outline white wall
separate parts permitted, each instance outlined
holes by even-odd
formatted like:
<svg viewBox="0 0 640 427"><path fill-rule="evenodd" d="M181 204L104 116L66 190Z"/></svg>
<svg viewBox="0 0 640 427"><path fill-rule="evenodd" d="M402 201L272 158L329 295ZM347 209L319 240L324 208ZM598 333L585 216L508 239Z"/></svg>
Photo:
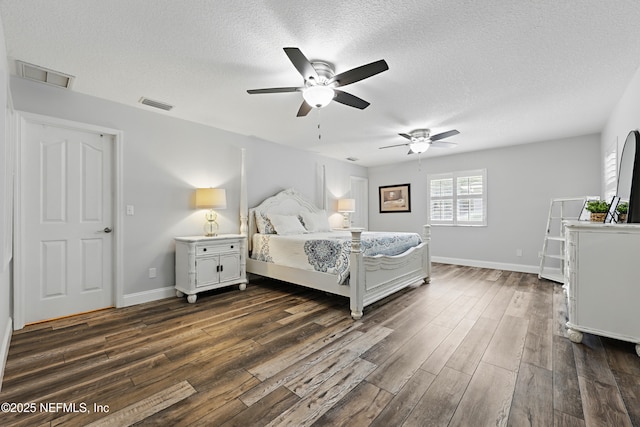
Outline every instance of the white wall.
<svg viewBox="0 0 640 427"><path fill-rule="evenodd" d="M422 159L421 170L419 170L417 156L413 162L369 168L370 198L370 229L378 230L420 231L422 224L427 223L426 181L428 173L442 173L487 168L488 207L488 227L466 227L432 226L432 253L433 259L464 264L523 271L538 272L538 253L542 247L551 198L598 195L600 190L600 135L589 135L579 137L514 146L505 148ZM378 213L378 186L411 183L412 213ZM516 249L522 249L522 256L516 256Z"/></svg>
<svg viewBox="0 0 640 427"><path fill-rule="evenodd" d="M220 233L237 233L239 229L241 147L246 149L249 206L253 206L283 188L294 187L318 203L321 198L317 173L326 164L329 187L336 198L349 191L349 175L367 176L366 169L349 163L329 159L269 142L174 118L167 114L135 108L66 90L12 77L11 86L15 109L45 115L122 130L124 135L123 152L123 206L135 205L135 216L124 216L124 294L128 301L138 301L170 294L174 281L174 236L202 235L205 213L193 209L193 196L195 187L222 187L227 190L228 208L219 212ZM157 278L148 279L148 270L151 266L157 269Z"/></svg>
<svg viewBox="0 0 640 427"><path fill-rule="evenodd" d="M12 242L11 211L11 174L6 162L11 162L11 146L12 142L7 136L7 125L6 121L8 98L8 71L4 33L0 22L0 192L2 192L2 198L0 202L0 390L2 384L2 380L12 329L11 297L12 298L11 286L12 264L11 260L13 247Z"/></svg>

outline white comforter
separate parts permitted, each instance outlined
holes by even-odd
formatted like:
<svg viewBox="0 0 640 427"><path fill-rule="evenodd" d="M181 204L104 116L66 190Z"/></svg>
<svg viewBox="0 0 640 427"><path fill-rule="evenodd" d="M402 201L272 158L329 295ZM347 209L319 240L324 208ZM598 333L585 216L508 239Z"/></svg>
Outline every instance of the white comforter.
<svg viewBox="0 0 640 427"><path fill-rule="evenodd" d="M334 231L328 232L287 235L265 234L254 234L251 258L257 260L305 270L324 272L337 275L337 283L345 283L349 273L349 258L351 247L351 233L347 231ZM362 232L362 248L364 256L387 255L391 256L402 254L412 247L418 246L423 241L418 233Z"/></svg>

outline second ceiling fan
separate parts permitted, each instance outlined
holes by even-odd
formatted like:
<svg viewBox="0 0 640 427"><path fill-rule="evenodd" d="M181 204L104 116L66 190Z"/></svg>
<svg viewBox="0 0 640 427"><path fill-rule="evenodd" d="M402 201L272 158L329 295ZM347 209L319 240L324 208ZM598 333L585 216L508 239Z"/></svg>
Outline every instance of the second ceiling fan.
<svg viewBox="0 0 640 427"><path fill-rule="evenodd" d="M408 146L410 151L406 154L420 154L426 151L431 147L453 147L458 144L446 141L440 141L443 139L454 136L460 133L458 130L451 130L434 135L430 135L430 129L416 129L408 134L402 133L398 134L411 142L381 147L378 148L383 149L402 146Z"/></svg>
<svg viewBox="0 0 640 427"><path fill-rule="evenodd" d="M367 101L349 93L336 89L370 77L387 70L389 65L383 60L376 61L335 75L331 64L321 61L309 61L299 49L294 47L287 47L283 49L304 80L304 86L298 87L285 87L247 90L249 94L283 93L290 92L302 92L304 100L297 113L297 117L305 116L314 108L321 108L329 104L332 100L359 109L364 109L370 105Z"/></svg>

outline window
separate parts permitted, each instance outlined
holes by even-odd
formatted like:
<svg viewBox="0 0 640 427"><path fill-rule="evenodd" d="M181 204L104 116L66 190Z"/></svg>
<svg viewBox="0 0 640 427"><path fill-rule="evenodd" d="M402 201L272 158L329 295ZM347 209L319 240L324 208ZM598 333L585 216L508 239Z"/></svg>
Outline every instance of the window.
<svg viewBox="0 0 640 427"><path fill-rule="evenodd" d="M607 149L603 160L603 164L605 187L605 197L608 201L617 194L617 183L618 179L617 174L618 164L617 147L617 143L615 140Z"/></svg>
<svg viewBox="0 0 640 427"><path fill-rule="evenodd" d="M428 188L429 224L456 225L487 225L486 169L433 175L428 175Z"/></svg>

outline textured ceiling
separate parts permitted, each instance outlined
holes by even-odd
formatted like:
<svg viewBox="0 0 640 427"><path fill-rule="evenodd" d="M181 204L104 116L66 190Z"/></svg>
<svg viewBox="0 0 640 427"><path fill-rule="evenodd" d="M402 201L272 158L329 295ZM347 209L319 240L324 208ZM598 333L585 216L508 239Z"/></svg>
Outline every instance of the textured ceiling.
<svg viewBox="0 0 640 427"><path fill-rule="evenodd" d="M399 0L303 1L265 0L255 2L190 0L0 0L0 7L9 58L32 63L76 76L72 90L145 109L156 111L137 102L143 96L176 106L165 114L339 158L354 157L364 166L410 160L406 147L378 150L380 146L406 142L396 134L429 127L434 134L456 128L462 133L448 140L459 144L454 148L428 150L426 157L598 132L640 64L640 2L633 0L496 0L474 1ZM332 62L337 73L380 59L386 59L390 70L343 89L372 103L363 111L335 103L301 118L295 116L302 100L301 93L248 95L246 89L302 85L302 79L281 48L298 46L309 59Z"/></svg>

